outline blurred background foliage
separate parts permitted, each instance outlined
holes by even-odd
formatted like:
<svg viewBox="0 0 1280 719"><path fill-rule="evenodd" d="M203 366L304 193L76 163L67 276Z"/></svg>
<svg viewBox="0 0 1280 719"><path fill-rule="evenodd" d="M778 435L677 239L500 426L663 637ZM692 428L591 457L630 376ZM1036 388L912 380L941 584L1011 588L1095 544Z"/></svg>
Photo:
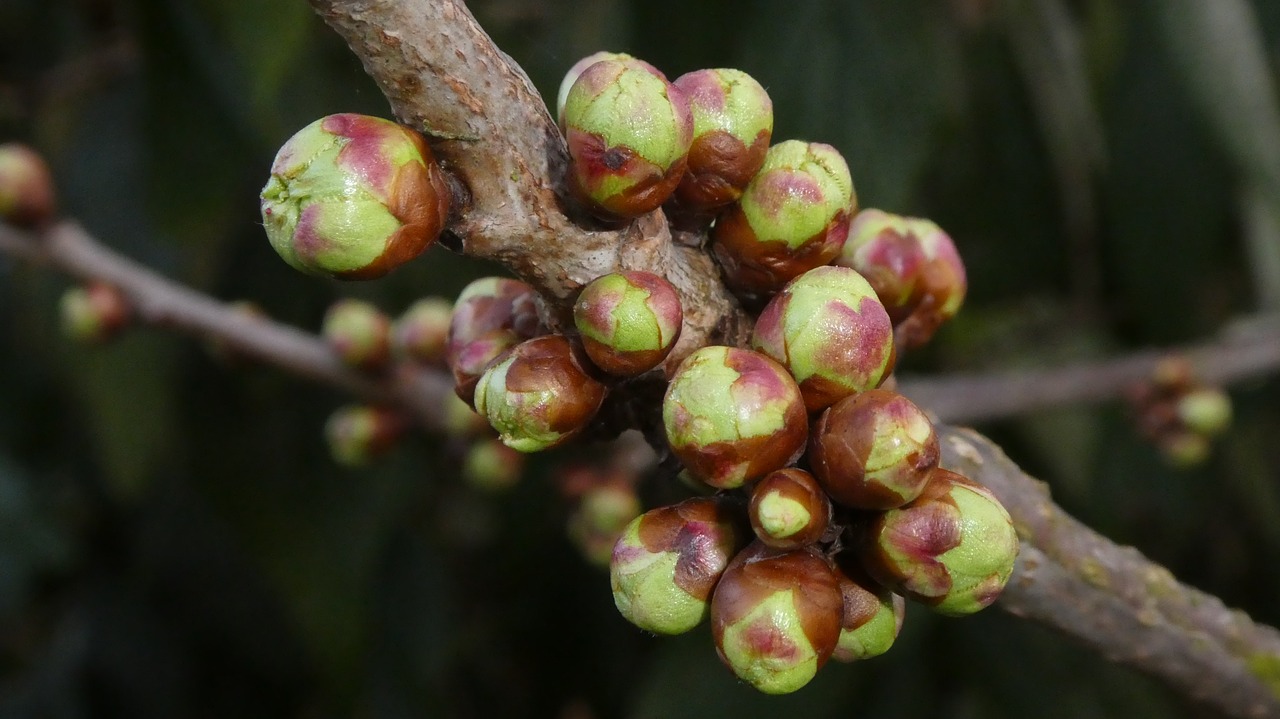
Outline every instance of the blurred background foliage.
<svg viewBox="0 0 1280 719"><path fill-rule="evenodd" d="M960 622L911 611L897 648L866 665L830 665L800 694L768 699L737 683L715 658L706 627L682 638L655 639L630 628L613 610L606 574L586 563L565 538L566 509L552 489L554 467L580 449L535 461L520 485L501 497L484 497L457 480L458 456L435 437L416 436L378 465L354 472L331 463L320 432L326 415L345 398L267 368L219 365L198 342L157 330L136 331L102 350L75 348L58 335L56 305L67 279L0 259L0 717L352 717L487 716L640 717L1143 717L1199 716L1168 690L997 610ZM917 373L1055 364L1206 337L1256 313L1280 310L1280 4L1266 0L831 0L781 4L756 0L476 0L471 9L548 96L575 59L599 48L632 51L674 76L704 66L739 66L767 85L777 109L776 137L830 141L848 157L863 205L933 217L956 238L971 273L967 310L904 370ZM335 297L358 295L395 314L425 294L450 295L490 268L437 250L377 283L339 284L303 277L280 262L262 236L255 201L276 146L319 115L346 110L388 115L387 105L356 61L301 0L2 0L0 4L0 139L30 142L52 159L64 211L116 249L224 300L251 298L276 317L312 329ZM1280 384L1273 380L1232 388L1238 423L1203 466L1177 470L1137 437L1121 405L1068 409L982 426L1083 521L1169 565L1178 576L1273 624L1279 622Z"/></svg>

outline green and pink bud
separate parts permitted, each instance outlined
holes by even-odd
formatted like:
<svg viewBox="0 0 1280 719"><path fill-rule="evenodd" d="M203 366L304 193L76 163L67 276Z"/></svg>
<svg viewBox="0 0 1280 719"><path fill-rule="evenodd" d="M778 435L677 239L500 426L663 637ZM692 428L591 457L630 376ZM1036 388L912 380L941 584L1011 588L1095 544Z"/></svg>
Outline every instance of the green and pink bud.
<svg viewBox="0 0 1280 719"><path fill-rule="evenodd" d="M870 524L862 554L863 564L875 580L908 598L924 603L939 613L955 616L971 614L988 606L997 599L1011 575L1019 547L1018 539L1008 512L987 488L953 472L937 469L923 493L909 504L883 513Z"/></svg>
<svg viewBox="0 0 1280 719"><path fill-rule="evenodd" d="M101 282L92 282L87 285L72 287L63 294L60 303L61 326L64 336L74 341L89 344L102 344L114 338L129 325L133 314L131 304L121 291L113 285Z"/></svg>
<svg viewBox="0 0 1280 719"><path fill-rule="evenodd" d="M517 344L541 334L536 303L537 292L526 283L517 280L497 277L486 277L474 281L467 285L456 300L451 318L446 345L446 360L453 376L457 395L469 404L473 404L476 382L491 363Z"/></svg>
<svg viewBox="0 0 1280 719"><path fill-rule="evenodd" d="M776 550L757 541L735 557L718 584L712 600L711 623L713 638L722 661L741 679L766 694L782 694L796 691L808 683L831 656L837 645L841 627L842 595L830 562L821 554L804 549L789 551Z"/></svg>
<svg viewBox="0 0 1280 719"><path fill-rule="evenodd" d="M643 630L669 635L684 633L694 628L708 615L713 590L736 552L745 544L746 533L739 523L740 509L719 498L692 498L675 505L650 510L629 523L614 547L610 564L611 587L616 606L625 619Z"/></svg>
<svg viewBox="0 0 1280 719"><path fill-rule="evenodd" d="M393 323L391 335L393 354L401 358L426 365L442 364L445 360L448 335L453 311L453 304L442 297L428 297L416 301Z"/></svg>
<svg viewBox="0 0 1280 719"><path fill-rule="evenodd" d="M810 445L809 460L815 476L835 502L857 509L883 510L904 505L921 494L938 464L940 452L936 433L930 420L921 409L905 397L887 390L873 389L847 397L826 410L815 425Z"/></svg>
<svg viewBox="0 0 1280 719"><path fill-rule="evenodd" d="M324 316L321 333L327 344L345 365L366 371L377 371L386 367L390 359L390 320L372 304L358 299L347 298L338 301L331 305Z"/></svg>
<svg viewBox="0 0 1280 719"><path fill-rule="evenodd" d="M696 213L707 213L736 201L762 166L769 147L773 126L772 102L764 88L747 73L734 69L704 69L682 75L673 84L688 97L694 125L686 172L675 192L674 200L680 210Z"/></svg>
<svg viewBox="0 0 1280 719"><path fill-rule="evenodd" d="M602 567L610 567L614 549L627 526L641 514L642 507L633 485L625 481L606 481L591 487L582 493L568 523L568 532L571 539L590 563Z"/></svg>
<svg viewBox="0 0 1280 719"><path fill-rule="evenodd" d="M55 192L51 173L43 157L29 147L18 143L0 144L0 220L22 227L32 228L41 226L52 220L55 212Z"/></svg>
<svg viewBox="0 0 1280 719"><path fill-rule="evenodd" d="M844 662L851 662L879 656L890 649L900 632L905 614L905 599L871 580L856 561L852 561L848 552L837 556L836 573L843 599L843 606L840 637L831 658Z"/></svg>
<svg viewBox="0 0 1280 719"><path fill-rule="evenodd" d="M658 208L672 193L684 173L693 132L693 121L686 96L650 65L630 59L605 59L588 66L569 89L563 111L563 125L571 161L570 185L577 197L594 213L608 220L635 218Z"/></svg>
<svg viewBox="0 0 1280 719"><path fill-rule="evenodd" d="M597 51L575 62L566 73L562 80L557 93L556 113L557 123L563 127L563 117L565 104L570 90L581 74L589 67L599 61L606 60L626 61L636 63L652 68L653 72L661 74L658 70L647 63L628 54L608 51Z"/></svg>
<svg viewBox="0 0 1280 719"><path fill-rule="evenodd" d="M725 273L726 282L736 291L761 295L771 295L792 279L813 268L828 264L838 256L847 238L850 215L856 207L852 178L844 158L830 145L789 140L770 147L760 170L751 181L738 201L719 216L711 232L712 248Z"/></svg>
<svg viewBox="0 0 1280 719"><path fill-rule="evenodd" d="M572 344L563 336L549 335L522 342L487 369L476 386L475 403L477 411L486 417L506 445L522 452L542 451L565 443L581 432L594 417L606 395L606 387L590 375Z"/></svg>
<svg viewBox="0 0 1280 719"><path fill-rule="evenodd" d="M581 292L574 306L574 322L581 335L585 351L594 364L607 373L620 376L634 376L654 368L664 360L679 337L683 320L683 312L679 296L673 286L659 275L641 271L626 271L602 276L587 284Z"/></svg>
<svg viewBox="0 0 1280 719"><path fill-rule="evenodd" d="M823 266L806 272L793 280L767 304L757 320L752 336L752 347L783 364L797 381L809 412L821 410L854 393L877 387L891 372L895 358L893 328L888 316L871 287L857 272L843 267Z"/></svg>
<svg viewBox="0 0 1280 719"><path fill-rule="evenodd" d="M400 413L385 407L358 405L350 405L341 408L332 413L325 425L325 434L333 460L342 465L352 467L362 466L384 455L392 449L407 429L408 423Z"/></svg>
<svg viewBox="0 0 1280 719"><path fill-rule="evenodd" d="M836 263L856 270L868 280L885 306L907 348L918 347L930 339L938 327L956 314L963 302L967 289L965 268L951 237L934 223L926 219L905 217L869 208L857 214L850 226L848 239Z"/></svg>
<svg viewBox="0 0 1280 719"><path fill-rule="evenodd" d="M760 541L776 549L790 550L813 544L822 538L830 523L832 508L829 498L810 473L795 468L775 470L764 477L752 489L748 512L748 516L756 536Z"/></svg>
<svg viewBox="0 0 1280 719"><path fill-rule="evenodd" d="M802 452L808 435L807 416L798 386L782 366L760 352L712 345L695 351L680 364L669 383L663 402L663 419L668 445L693 476L718 489L733 489L792 463Z"/></svg>
<svg viewBox="0 0 1280 719"><path fill-rule="evenodd" d="M520 479L525 463L525 455L508 447L496 439L478 441L468 448L463 464L463 477L467 484L483 492L496 493L504 491L515 485Z"/></svg>
<svg viewBox="0 0 1280 719"><path fill-rule="evenodd" d="M335 114L320 119L301 129L280 148L271 169L271 176L261 194L262 217L270 243L286 262L302 272L344 279L369 279L379 277L417 256L437 239L450 213L451 194L447 181L423 138L417 132L389 120L356 114Z"/></svg>

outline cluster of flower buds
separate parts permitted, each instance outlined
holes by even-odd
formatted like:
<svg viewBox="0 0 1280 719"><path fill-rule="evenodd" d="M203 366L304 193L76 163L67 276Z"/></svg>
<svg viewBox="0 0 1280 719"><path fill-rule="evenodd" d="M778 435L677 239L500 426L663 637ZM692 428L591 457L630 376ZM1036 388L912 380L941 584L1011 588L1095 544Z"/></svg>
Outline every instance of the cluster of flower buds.
<svg viewBox="0 0 1280 719"><path fill-rule="evenodd" d="M1172 356L1161 360L1148 380L1131 389L1128 397L1134 419L1141 434L1155 445L1169 462L1178 467L1189 467L1203 463L1210 454L1212 441L1229 427L1232 417L1232 408L1229 396L1219 388L1207 385L1198 380L1189 362L1184 357Z"/></svg>
<svg viewBox="0 0 1280 719"><path fill-rule="evenodd" d="M993 603L1010 577L1019 545L1009 514L987 489L940 466L937 434L928 416L905 397L880 387L893 371L898 350L921 346L958 310L966 290L965 270L949 237L932 222L858 208L850 169L835 147L791 139L770 146L773 107L760 85L739 70L701 70L668 82L660 70L627 55L600 52L573 66L561 87L558 112L571 157L570 184L589 212L610 222L633 218L662 206L676 223L705 230L728 286L759 310L749 347L709 346L694 351L670 372L661 412L667 445L689 479L715 494L648 511L629 523L611 554L611 582L618 611L640 628L663 634L683 633L708 618L719 655L736 675L765 693L785 693L805 685L830 658L851 662L888 650L902 625L906 598L948 615L967 615ZM668 334L659 313L625 310L631 288L655 291L629 277L609 276L586 286L574 315L589 360L606 373L631 376L662 360L637 351L659 347Z"/></svg>

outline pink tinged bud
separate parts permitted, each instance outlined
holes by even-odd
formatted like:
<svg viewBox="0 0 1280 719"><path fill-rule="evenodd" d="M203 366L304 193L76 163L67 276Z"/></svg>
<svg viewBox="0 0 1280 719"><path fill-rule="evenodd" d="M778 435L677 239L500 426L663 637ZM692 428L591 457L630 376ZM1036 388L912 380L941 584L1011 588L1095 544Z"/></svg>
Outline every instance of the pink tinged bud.
<svg viewBox="0 0 1280 719"><path fill-rule="evenodd" d="M487 369L476 385L475 402L477 411L486 417L506 445L522 452L542 451L565 443L581 432L594 417L605 397L606 387L587 373L575 350L566 338L555 334L524 341Z"/></svg>
<svg viewBox="0 0 1280 719"><path fill-rule="evenodd" d="M659 71L651 65L628 54L605 51L597 51L575 62L566 73L557 91L556 115L557 121L563 129L563 111L570 90L582 72L592 65L602 60L613 60L633 62L650 69L654 74L661 75Z"/></svg>
<svg viewBox="0 0 1280 719"><path fill-rule="evenodd" d="M866 277L886 307L905 347L918 347L930 339L938 327L956 314L963 302L967 287L965 268L950 236L929 220L905 217L868 208L857 215L850 226L849 238L835 263L856 270Z"/></svg>
<svg viewBox="0 0 1280 719"><path fill-rule="evenodd" d="M606 59L588 66L570 88L564 105L563 122L571 162L570 187L589 210L606 219L635 218L657 208L670 196L684 172L693 131L693 121L687 98L650 65L632 60Z"/></svg>
<svg viewBox="0 0 1280 719"><path fill-rule="evenodd" d="M876 387L890 374L895 360L893 330L889 318L869 284L856 272L846 268L824 266L808 271L790 282L761 312L752 335L752 346L783 364L797 381L809 412L821 410L852 394Z"/></svg>
<svg viewBox="0 0 1280 719"><path fill-rule="evenodd" d="M324 117L303 128L284 144L275 158L269 179L261 194L264 225L271 244L287 263L304 272L346 279L372 279L416 257L437 239L448 217L451 197L447 181L422 137L413 130L384 119L354 114L341 114Z"/></svg>
<svg viewBox="0 0 1280 719"><path fill-rule="evenodd" d="M574 307L574 322L581 335L585 351L595 365L608 373L621 376L633 376L654 368L665 359L679 336L683 320L682 308L678 294L668 281L655 274L639 271L630 271L601 276L584 287Z"/></svg>
<svg viewBox="0 0 1280 719"><path fill-rule="evenodd" d="M767 475L752 489L748 515L756 536L761 542L778 549L795 549L817 542L828 529L832 508L827 495L809 473L795 468L776 470Z"/></svg>
<svg viewBox="0 0 1280 719"><path fill-rule="evenodd" d="M31 148L18 143L0 144L0 219L17 226L32 228L42 225L52 220L55 210L54 187L51 173L43 158Z"/></svg>
<svg viewBox="0 0 1280 719"><path fill-rule="evenodd" d="M681 634L697 626L707 615L713 590L734 555L744 543L745 532L738 524L739 510L718 498L693 498L675 505L651 510L630 522L615 545L610 564L610 577L615 604L624 618L642 629L661 634Z"/></svg>
<svg viewBox="0 0 1280 719"><path fill-rule="evenodd" d="M714 346L698 349L679 365L669 384L663 403L663 419L668 445L693 476L714 487L725 489L738 487L792 463L803 450L809 427L799 388L783 367L761 353L729 347Z"/></svg>
<svg viewBox="0 0 1280 719"><path fill-rule="evenodd" d="M469 404L473 404L476 382L491 363L517 344L543 333L537 316L536 293L531 286L517 280L495 277L487 277L472 281L457 298L451 319L446 346L446 359L453 376L457 395Z"/></svg>
<svg viewBox="0 0 1280 719"><path fill-rule="evenodd" d="M334 303L325 314L322 327L322 335L326 342L343 363L351 367L367 371L375 371L385 368L390 358L390 320L373 305L364 301L347 298Z"/></svg>
<svg viewBox="0 0 1280 719"><path fill-rule="evenodd" d="M726 282L736 291L765 295L774 293L790 280L811 269L830 263L839 253L847 237L850 214L857 208L852 179L843 157L830 145L789 140L769 148L761 169L753 178L739 200L718 217L711 233L713 251L725 273Z"/></svg>
<svg viewBox="0 0 1280 719"><path fill-rule="evenodd" d="M853 395L840 401L824 412L815 426L810 447L809 460L815 475L834 501L852 508L880 510L901 506L914 499L923 491L939 461L939 448L936 433L928 417L911 400L887 390L876 389Z"/></svg>
<svg viewBox="0 0 1280 719"><path fill-rule="evenodd" d="M63 334L73 341L91 344L100 344L110 341L129 325L132 315L132 307L121 291L114 286L101 282L92 282L86 285L70 288L64 293L60 302L60 311Z"/></svg>
<svg viewBox="0 0 1280 719"><path fill-rule="evenodd" d="M866 576L859 564L846 552L837 556L836 574L842 594L843 606L840 637L832 657L838 661L849 662L875 657L889 650L900 632L905 614L905 598L879 585Z"/></svg>
<svg viewBox="0 0 1280 719"><path fill-rule="evenodd" d="M673 83L688 97L694 121L694 131L685 174L676 190L675 200L681 209L696 212L709 212L737 200L764 163L773 128L772 102L764 88L746 73L733 69L707 69L686 73Z"/></svg>
<svg viewBox="0 0 1280 719"><path fill-rule="evenodd" d="M335 411L326 422L325 433L333 459L339 464L351 467L362 466L382 456L392 449L407 428L407 423L399 413L387 408L357 405L349 405Z"/></svg>
<svg viewBox="0 0 1280 719"><path fill-rule="evenodd" d="M827 558L807 550L779 551L757 542L736 556L717 586L712 602L712 634L722 661L740 678L764 693L777 694L793 692L807 684L831 656L837 644L841 624L842 598L835 574Z"/></svg>
<svg viewBox="0 0 1280 719"><path fill-rule="evenodd" d="M393 323L391 336L393 352L397 357L428 365L442 364L445 358L448 335L453 309L452 303L441 297L428 297L416 301Z"/></svg>
<svg viewBox="0 0 1280 719"><path fill-rule="evenodd" d="M518 482L524 468L525 456L496 440L484 440L474 444L468 449L463 465L463 476L468 485L485 492L496 493L507 490Z"/></svg>
<svg viewBox="0 0 1280 719"><path fill-rule="evenodd" d="M1018 539L1007 511L987 488L957 474L938 468L923 493L908 505L882 513L870 526L862 554L865 568L880 583L943 614L958 616L978 611L995 602L1011 575L1019 546Z"/></svg>

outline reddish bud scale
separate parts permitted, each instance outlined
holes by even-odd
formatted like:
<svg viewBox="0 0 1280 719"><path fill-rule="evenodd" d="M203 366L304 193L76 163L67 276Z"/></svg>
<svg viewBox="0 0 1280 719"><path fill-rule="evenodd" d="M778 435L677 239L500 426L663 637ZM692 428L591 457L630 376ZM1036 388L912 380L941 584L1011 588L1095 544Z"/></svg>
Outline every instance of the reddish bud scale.
<svg viewBox="0 0 1280 719"><path fill-rule="evenodd" d="M54 187L51 173L43 158L31 148L18 143L0 144L0 219L21 227L36 227L52 220L55 210Z"/></svg>
<svg viewBox="0 0 1280 719"><path fill-rule="evenodd" d="M855 394L840 401L826 411L815 425L810 445L809 460L815 475L834 501L850 507L862 509L887 509L900 506L912 500L924 490L932 470L937 467L940 454L936 433L926 414L905 397L889 391L877 389Z"/></svg>
<svg viewBox="0 0 1280 719"><path fill-rule="evenodd" d="M832 508L827 495L809 473L799 469L790 468L775 471L765 476L752 490L748 515L756 536L761 542L778 549L795 549L817 542L823 535L829 525Z"/></svg>
<svg viewBox="0 0 1280 719"><path fill-rule="evenodd" d="M766 693L777 694L794 691L808 683L832 654L839 638L842 610L842 597L836 577L828 559L807 550L779 551L757 542L736 556L716 587L711 609L713 638L722 661L740 678Z"/></svg>

